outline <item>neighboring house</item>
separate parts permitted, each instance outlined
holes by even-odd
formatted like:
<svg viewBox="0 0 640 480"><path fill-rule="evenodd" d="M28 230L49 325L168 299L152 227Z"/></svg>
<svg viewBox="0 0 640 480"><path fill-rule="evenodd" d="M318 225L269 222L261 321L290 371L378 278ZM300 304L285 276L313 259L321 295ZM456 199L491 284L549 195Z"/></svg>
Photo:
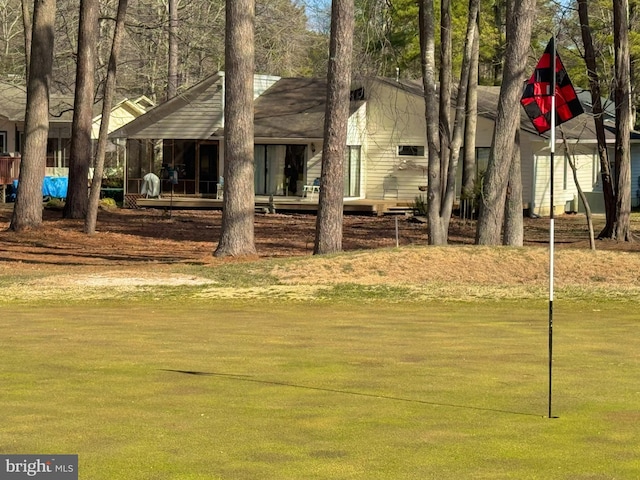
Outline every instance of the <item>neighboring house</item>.
<svg viewBox="0 0 640 480"><path fill-rule="evenodd" d="M50 100L50 120L47 146L46 175L57 176L68 176L71 130L74 97L69 95L52 94ZM0 82L0 155L12 158L19 158L21 153L23 140L26 103L26 92L24 88ZM153 104L147 97L141 96L134 99L125 99L119 102L111 109L110 126L109 131L115 130L135 118L145 113ZM101 113L101 102L94 106L94 117L92 133L92 139L97 140ZM113 166L117 168L117 154L114 154Z"/></svg>
<svg viewBox="0 0 640 480"><path fill-rule="evenodd" d="M401 203L413 203L426 184L426 133L423 90L421 83L380 78L367 78L352 84L345 168L344 199L392 200ZM148 172L161 173L163 165L179 169L180 175L173 192L181 195L214 196L224 165L224 73L219 72L112 133L111 137L122 143L126 140L126 194L139 195L143 176ZM254 131L255 195L301 197L304 187L320 176L326 90L326 79L282 78L257 75L255 82L255 117ZM526 208L538 215L549 213L549 138L538 135L521 108L521 138L523 200ZM595 192L591 198L597 199L600 186L599 163L593 118L587 113L561 126L578 167L579 182L585 192ZM476 152L478 172L485 170L492 140L500 87L480 87ZM558 128L556 153L555 206L557 210L577 210L576 190L562 144L562 137ZM632 141L634 206L640 203L640 144L635 132ZM613 145L614 137L609 128L606 139Z"/></svg>

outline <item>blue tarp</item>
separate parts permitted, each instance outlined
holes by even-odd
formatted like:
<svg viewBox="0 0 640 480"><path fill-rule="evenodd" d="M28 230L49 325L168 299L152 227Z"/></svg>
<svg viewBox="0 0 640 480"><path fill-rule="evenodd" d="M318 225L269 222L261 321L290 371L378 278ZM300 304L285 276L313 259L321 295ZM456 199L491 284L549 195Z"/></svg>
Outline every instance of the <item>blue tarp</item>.
<svg viewBox="0 0 640 480"><path fill-rule="evenodd" d="M42 190L43 197L59 198L63 199L67 197L68 183L68 177L59 177L45 176L44 178ZM14 180L13 185L15 191L18 187L18 181Z"/></svg>

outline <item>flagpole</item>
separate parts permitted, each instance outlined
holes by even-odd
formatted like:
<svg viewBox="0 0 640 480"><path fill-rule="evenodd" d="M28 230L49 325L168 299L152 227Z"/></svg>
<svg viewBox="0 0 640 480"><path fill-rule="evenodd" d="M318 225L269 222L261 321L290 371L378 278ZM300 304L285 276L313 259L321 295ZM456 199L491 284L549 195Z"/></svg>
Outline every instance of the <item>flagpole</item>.
<svg viewBox="0 0 640 480"><path fill-rule="evenodd" d="M527 82L520 102L537 132L541 135L550 130L550 185L549 268L548 374L548 417L553 419L552 410L553 364L553 323L555 230L554 221L554 182L556 131L557 125L570 120L585 112L556 50L556 33L555 28L553 34L529 81ZM560 105L560 111L556 108Z"/></svg>
<svg viewBox="0 0 640 480"><path fill-rule="evenodd" d="M554 289L554 246L555 242L554 209L554 173L556 132L556 36L554 30L553 39L553 46L551 60L552 75L551 96L551 123L550 146L550 192L549 259L549 309L548 332L548 359L549 363L548 408L548 418L552 418L553 356L553 311Z"/></svg>

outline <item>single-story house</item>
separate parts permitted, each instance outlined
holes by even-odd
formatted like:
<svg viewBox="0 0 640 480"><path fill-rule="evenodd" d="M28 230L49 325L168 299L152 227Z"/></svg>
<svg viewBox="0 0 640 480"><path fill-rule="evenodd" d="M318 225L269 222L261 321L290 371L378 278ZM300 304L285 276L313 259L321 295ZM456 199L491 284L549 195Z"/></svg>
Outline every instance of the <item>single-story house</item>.
<svg viewBox="0 0 640 480"><path fill-rule="evenodd" d="M345 165L344 199L394 200L400 203L413 203L425 184L427 167L423 89L421 83L380 78L365 78L352 84ZM143 176L150 172L160 174L164 164L180 171L178 183L172 190L178 195L215 196L224 164L224 73L219 71L177 97L156 107L112 133L111 138L119 145L126 145L125 194L134 197L140 194ZM256 74L254 96L255 100L254 149L256 195L301 197L304 187L320 176L326 90L326 80L309 78L282 78ZM521 136L523 199L526 208L537 215L549 213L549 138L537 134L522 109ZM577 176L584 191L597 193L600 187L599 164L593 119L588 113L562 125L579 171ZM500 87L480 87L476 154L479 171L486 166L493 133ZM576 210L576 190L559 133L556 150L555 205L556 210ZM640 141L635 133L632 140L634 207L640 203ZM613 147L614 137L609 127L607 137Z"/></svg>

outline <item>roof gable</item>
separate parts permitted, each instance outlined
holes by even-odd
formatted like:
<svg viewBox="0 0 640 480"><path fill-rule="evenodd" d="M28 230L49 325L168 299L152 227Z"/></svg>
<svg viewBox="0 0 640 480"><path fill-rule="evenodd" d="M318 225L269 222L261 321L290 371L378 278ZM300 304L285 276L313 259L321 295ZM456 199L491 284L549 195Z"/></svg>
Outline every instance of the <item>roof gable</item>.
<svg viewBox="0 0 640 480"><path fill-rule="evenodd" d="M125 126L114 131L111 136L117 138L156 138L205 139L218 134L224 123L224 72L217 72L175 97L150 110ZM279 77L264 75L254 75L254 98L261 94L277 81Z"/></svg>
<svg viewBox="0 0 640 480"><path fill-rule="evenodd" d="M221 73L216 73L182 93L150 110L124 126L112 132L111 136L117 138L207 138L222 122L222 77Z"/></svg>

